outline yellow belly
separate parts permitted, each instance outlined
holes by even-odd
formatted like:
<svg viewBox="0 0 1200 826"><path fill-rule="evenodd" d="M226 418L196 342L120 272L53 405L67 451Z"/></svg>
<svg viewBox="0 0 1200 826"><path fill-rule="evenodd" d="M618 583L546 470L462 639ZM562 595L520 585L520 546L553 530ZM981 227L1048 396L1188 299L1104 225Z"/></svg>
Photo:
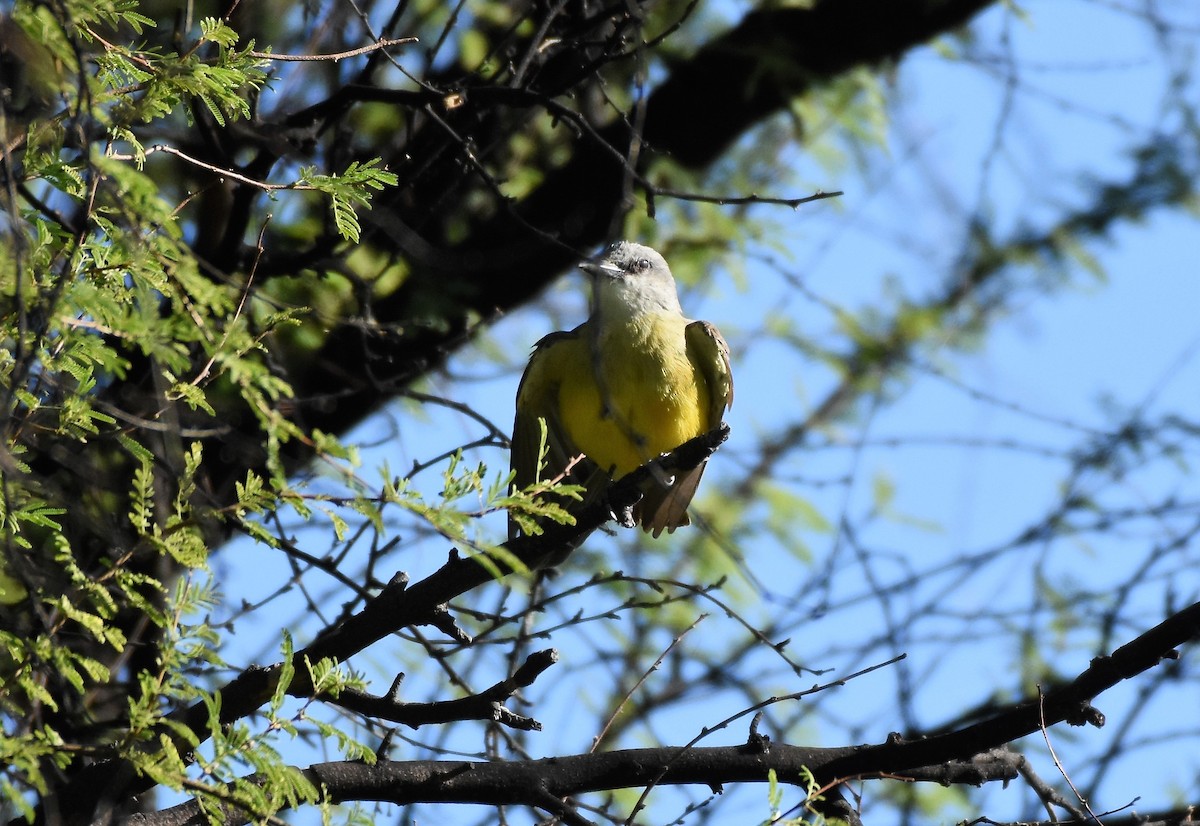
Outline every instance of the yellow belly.
<svg viewBox="0 0 1200 826"><path fill-rule="evenodd" d="M594 369L577 369L566 376L559 387L559 404L563 425L575 447L617 478L711 428L709 390L687 355L683 320L671 319L618 330L603 340L585 344L593 357L588 359Z"/></svg>

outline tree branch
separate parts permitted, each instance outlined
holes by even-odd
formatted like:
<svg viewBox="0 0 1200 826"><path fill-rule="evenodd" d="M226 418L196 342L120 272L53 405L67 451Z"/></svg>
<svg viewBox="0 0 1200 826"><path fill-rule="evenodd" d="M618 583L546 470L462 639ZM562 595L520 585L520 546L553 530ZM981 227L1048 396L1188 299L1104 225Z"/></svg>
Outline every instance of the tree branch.
<svg viewBox="0 0 1200 826"><path fill-rule="evenodd" d="M532 718L519 715L504 707L503 703L517 691L532 684L538 676L558 661L558 652L552 648L530 654L522 666L510 677L477 694L452 700L427 703L406 703L398 700L401 678L398 677L388 694L377 696L354 690L344 690L336 697L320 698L330 703L369 717L403 724L415 729L424 725L471 719L490 720L521 730L541 730L541 723Z"/></svg>
<svg viewBox="0 0 1200 826"><path fill-rule="evenodd" d="M306 772L309 780L327 792L327 802L373 801L397 804L442 803L543 806L546 796L557 799L592 792L641 787L657 781L656 785L700 785L718 788L722 783L766 782L772 769L780 782L806 788L809 770L815 773L854 749L840 748L812 748L775 744L766 750L737 746L693 748L668 747L637 749L520 761L382 761L372 766L353 760L312 765ZM971 783L1016 779L1016 770L1000 761L978 766L968 762L939 768L938 782ZM131 818L129 826L165 826L193 822L191 818L200 814L198 804L191 802L160 812ZM225 822L229 826L251 822L251 817L230 812Z"/></svg>

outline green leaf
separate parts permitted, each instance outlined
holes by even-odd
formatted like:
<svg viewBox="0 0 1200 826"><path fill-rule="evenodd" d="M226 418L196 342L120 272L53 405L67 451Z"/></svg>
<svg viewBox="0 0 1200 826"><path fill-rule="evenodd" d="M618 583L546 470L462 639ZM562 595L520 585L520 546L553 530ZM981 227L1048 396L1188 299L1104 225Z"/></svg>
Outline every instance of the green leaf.
<svg viewBox="0 0 1200 826"><path fill-rule="evenodd" d="M206 17L200 21L202 42L213 42L230 49L237 44L238 34L218 18Z"/></svg>
<svg viewBox="0 0 1200 826"><path fill-rule="evenodd" d="M353 161L341 176L329 176L316 173L315 168L309 167L301 170L300 183L329 195L336 229L347 240L355 244L359 241L360 226L354 210L356 206L369 206L371 190L379 191L398 182L396 175L381 167L381 159L373 159L364 163Z"/></svg>
<svg viewBox="0 0 1200 826"><path fill-rule="evenodd" d="M279 675L270 704L270 709L273 716L279 713L287 696L287 690L293 681L295 674L293 642L290 633L286 630L282 630L281 659Z"/></svg>

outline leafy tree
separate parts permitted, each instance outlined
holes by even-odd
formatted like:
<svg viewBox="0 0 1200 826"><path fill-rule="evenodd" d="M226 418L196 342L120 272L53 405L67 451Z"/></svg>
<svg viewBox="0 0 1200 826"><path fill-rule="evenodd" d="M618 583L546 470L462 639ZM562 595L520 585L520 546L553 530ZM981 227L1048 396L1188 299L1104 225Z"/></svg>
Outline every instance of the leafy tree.
<svg viewBox="0 0 1200 826"><path fill-rule="evenodd" d="M951 358L983 347L1004 316L1104 272L1095 244L1166 209L1196 208L1197 138L1189 6L1151 3L1117 11L1157 43L1169 69L1155 130L1127 141L1128 175L1100 178L1012 227L988 218L988 199L948 217L959 245L924 291L894 285L852 307L830 299L785 257L791 215L828 216L839 179L872 179L904 95L889 79L932 42L946 64L1003 69L1010 96L1021 90L1014 56L988 52L1025 22L1020 8L974 0L833 0L732 9L689 3L206 3L63 0L17 3L0 28L3 300L0 609L0 782L6 815L44 823L264 821L287 812L368 821L373 801L400 804L404 821L444 819L586 822L942 820L1002 811L1084 821L1124 755L1168 736L1137 728L1153 702L1177 702L1200 613L1193 574L1200 509L1188 472L1200 434L1193 410L1111 405L1102 428L1065 421L1053 448L1011 439L993 447L1054 458L1062 485L1007 536L945 558L895 560L894 538L926 527L903 511L904 487L856 465L822 484L791 469L849 443L859 459L873 446L871 424L928 376L1029 423L1037 413L959 380ZM508 489L505 427L471 388L481 362L519 368L528 341L583 311L561 294L533 301L581 257L615 236L652 240L690 291L769 276L822 313L829 330L809 333L786 304L759 304L753 327L727 331L742 376L766 345L813 372L806 404L780 389L780 415L722 448L697 502L697 525L663 544L597 530L612 520L601 502L565 520L555 497ZM1003 678L950 707L923 699L943 655L999 638L1007 649ZM1101 727L1104 692L1132 684L1136 696L1053 783L1041 767L1065 724ZM506 513L552 516L544 533L503 544ZM722 431L683 446L664 461L691 467L721 445ZM1198 797L1194 774L1157 820L1182 823ZM1112 568L1107 583L1072 553L1082 545ZM512 322L527 305L546 315L515 336ZM635 477L609 490L611 504L637 496ZM1024 586L999 594L978 584L986 575ZM1005 154L1003 117L984 173ZM508 368L499 383L508 402L518 377ZM888 713L865 720L856 695ZM881 620L864 623L854 608L867 602ZM1169 733L1194 752L1196 731ZM1062 652L1095 657L1074 669ZM1103 822L1143 822L1126 811Z"/></svg>

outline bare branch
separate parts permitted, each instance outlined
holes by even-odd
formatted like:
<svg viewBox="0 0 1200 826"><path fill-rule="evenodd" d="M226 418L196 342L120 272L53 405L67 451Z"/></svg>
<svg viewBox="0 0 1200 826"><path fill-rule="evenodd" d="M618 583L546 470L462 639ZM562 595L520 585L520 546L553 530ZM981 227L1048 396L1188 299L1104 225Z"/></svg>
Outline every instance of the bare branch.
<svg viewBox="0 0 1200 826"><path fill-rule="evenodd" d="M449 722L459 720L489 720L520 730L541 730L541 724L534 719L516 714L503 706L503 702L519 690L532 684L538 676L558 661L558 653L553 649L547 649L530 655L514 675L475 695L452 700L427 703L406 703L398 700L398 680L387 694L378 696L352 690L343 690L337 697L322 697L328 702L370 717L400 723L415 729L423 725Z"/></svg>
<svg viewBox="0 0 1200 826"><path fill-rule="evenodd" d="M739 746L683 749L672 747L637 749L530 760L486 762L444 761L384 761L371 766L360 762L336 762L313 765L305 772L314 784L327 790L328 802L370 801L395 803L438 802L545 807L548 796L558 799L588 792L638 787L653 783L676 785L696 784L707 786L738 782L766 782L770 771L774 771L780 782L805 788L809 771L816 772L854 749L838 748L826 749L774 744L767 752ZM985 780L1012 780L1017 773L1001 761L991 764L993 773L965 763L959 776L950 768L937 781L958 777L971 784ZM195 803L189 803L153 814L137 816L129 821L132 826L166 826L184 822L199 811ZM250 822L250 818L230 814L225 823L229 826Z"/></svg>
<svg viewBox="0 0 1200 826"><path fill-rule="evenodd" d="M291 55L268 52L250 51L250 55L259 59L287 62L304 62L327 61L335 62L345 59L369 53L392 46L410 44L419 42L419 38L410 36L396 39L382 39L366 46L351 50L331 54L309 55Z"/></svg>

